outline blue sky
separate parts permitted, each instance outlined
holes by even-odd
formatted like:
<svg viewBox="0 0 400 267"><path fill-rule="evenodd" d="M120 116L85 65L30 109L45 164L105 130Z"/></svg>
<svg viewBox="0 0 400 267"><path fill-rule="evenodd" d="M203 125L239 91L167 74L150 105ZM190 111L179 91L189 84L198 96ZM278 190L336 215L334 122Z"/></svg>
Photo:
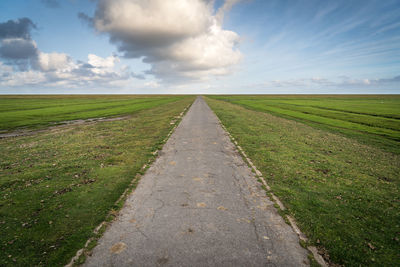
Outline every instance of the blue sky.
<svg viewBox="0 0 400 267"><path fill-rule="evenodd" d="M0 94L33 93L245 93L279 94L285 93L400 93L400 0L375 1L369 0L360 1L272 0L228 0L224 1L196 0L97 0L29 0L1 0L0 8ZM21 32L10 33L12 29L23 29L24 36Z"/></svg>

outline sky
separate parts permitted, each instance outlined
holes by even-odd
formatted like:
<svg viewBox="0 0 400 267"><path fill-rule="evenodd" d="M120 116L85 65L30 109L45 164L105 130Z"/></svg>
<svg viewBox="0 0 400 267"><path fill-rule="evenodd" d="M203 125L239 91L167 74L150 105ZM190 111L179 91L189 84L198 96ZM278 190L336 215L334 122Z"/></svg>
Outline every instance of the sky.
<svg viewBox="0 0 400 267"><path fill-rule="evenodd" d="M0 94L336 94L400 94L400 0L232 0L0 0Z"/></svg>

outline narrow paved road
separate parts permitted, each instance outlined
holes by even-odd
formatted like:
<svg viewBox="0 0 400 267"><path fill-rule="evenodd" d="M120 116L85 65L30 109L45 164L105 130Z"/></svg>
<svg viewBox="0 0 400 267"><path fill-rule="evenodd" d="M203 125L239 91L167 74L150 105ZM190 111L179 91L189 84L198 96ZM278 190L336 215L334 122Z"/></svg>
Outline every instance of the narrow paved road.
<svg viewBox="0 0 400 267"><path fill-rule="evenodd" d="M138 187L129 197L117 220L110 226L84 265L89 266L271 266L308 266L307 253L299 244L298 237L277 213L272 203L266 196L254 175L237 152L215 116L203 99L199 96L164 147L160 156L142 178Z"/></svg>

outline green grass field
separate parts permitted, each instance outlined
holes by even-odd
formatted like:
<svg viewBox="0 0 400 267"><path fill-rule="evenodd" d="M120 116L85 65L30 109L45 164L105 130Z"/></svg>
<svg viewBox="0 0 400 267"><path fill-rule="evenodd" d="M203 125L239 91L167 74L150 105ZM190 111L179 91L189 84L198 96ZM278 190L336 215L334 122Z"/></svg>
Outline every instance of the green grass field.
<svg viewBox="0 0 400 267"><path fill-rule="evenodd" d="M394 96L211 96L206 98L207 102L264 176L274 192L288 208L287 212L295 217L300 227L310 239L310 243L317 246L324 253L326 258L335 263L347 266L398 266L400 257L400 171L399 138L400 96Z"/></svg>
<svg viewBox="0 0 400 267"><path fill-rule="evenodd" d="M120 207L113 204L141 171L141 167L155 156L151 153L162 146L162 141L174 125L169 124L194 100L194 97L173 96L140 97L130 96L105 96L47 97L38 96L34 97L1 97L1 128L7 130L22 126L36 128L66 120L102 116L118 116L122 114L131 114L124 120L65 126L41 131L34 135L0 139L0 266L61 266L67 263L93 234L93 230L106 218L109 212Z"/></svg>
<svg viewBox="0 0 400 267"><path fill-rule="evenodd" d="M183 98L178 96L135 96L131 95L87 96L0 96L0 131L4 132L21 128L27 128L34 129L56 124L66 121L72 120L105 117L111 117L127 115L138 111L147 109L175 101Z"/></svg>
<svg viewBox="0 0 400 267"><path fill-rule="evenodd" d="M213 96L213 98L240 105L246 108L258 111L267 112L279 116L300 121L316 128L343 134L359 141L379 147L395 153L400 153L400 95L391 95L387 96L381 95L360 96L362 95L344 96L333 95L327 96L281 96L277 95L275 96Z"/></svg>
<svg viewBox="0 0 400 267"><path fill-rule="evenodd" d="M369 265L384 266L398 265L400 246L400 124L400 96L208 96L207 102L256 165L263 173L274 192L284 203L313 244L320 248L332 262L349 266ZM151 153L162 145L162 141L172 127L170 123L195 98L191 96L0 96L0 132L12 132L16 130L43 130L32 135L0 139L0 242L2 249L0 256L0 266L33 265L56 266L66 264L93 234L93 230L110 212L119 208L115 203L136 176L143 164L154 157ZM122 120L47 128L70 120L120 116L130 115Z"/></svg>

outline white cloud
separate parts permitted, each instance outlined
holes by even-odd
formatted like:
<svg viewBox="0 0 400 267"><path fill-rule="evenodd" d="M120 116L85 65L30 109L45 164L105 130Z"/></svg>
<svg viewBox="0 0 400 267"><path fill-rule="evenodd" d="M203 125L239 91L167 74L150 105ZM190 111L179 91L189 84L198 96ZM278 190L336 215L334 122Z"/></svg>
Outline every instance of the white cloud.
<svg viewBox="0 0 400 267"><path fill-rule="evenodd" d="M88 64L90 64L93 68L91 69L93 73L100 74L106 74L114 71L115 64L119 62L119 58L115 56L111 56L106 58L103 58L93 54L89 54L88 57Z"/></svg>
<svg viewBox="0 0 400 267"><path fill-rule="evenodd" d="M213 8L214 1L198 0L117 0L112 1L100 0L93 21L93 26L100 32L110 35L110 41L116 44L125 57L132 58L143 58L144 62L151 64L152 68L149 73L168 82L175 82L179 80L203 80L215 75L226 75L232 71L232 67L239 62L242 56L237 47L240 38L235 32L222 29L223 16L238 0L227 0L221 8L215 12Z"/></svg>
<svg viewBox="0 0 400 267"><path fill-rule="evenodd" d="M46 53L40 52L38 56L37 63L38 67L43 71L59 71L70 70L75 67L75 65L67 54L61 53Z"/></svg>
<svg viewBox="0 0 400 267"><path fill-rule="evenodd" d="M134 75L126 65L118 65L119 60L115 55L105 58L89 53L87 62L74 62L67 54L59 53L46 53L40 52L31 69L23 71L16 71L10 66L5 65L0 62L0 87L4 86L16 87L38 85L46 87L61 87L65 88L94 87L99 86L103 87L126 86L135 82L136 75Z"/></svg>
<svg viewBox="0 0 400 267"><path fill-rule="evenodd" d="M46 53L39 50L36 43L31 37L30 31L37 27L29 18L23 18L15 21L10 20L4 23L0 23L0 60L5 60L0 62L0 88L25 88L29 87L70 88L100 88L127 87L135 82L139 79L144 79L143 75L133 73L128 66L120 64L119 58L115 55L104 58L90 53L86 62L75 61L68 55L64 53Z"/></svg>
<svg viewBox="0 0 400 267"><path fill-rule="evenodd" d="M120 61L119 60L118 57L114 56L106 57L108 58L103 58L99 56L93 54L89 54L88 57L88 63L93 66L97 68L107 68L109 69L114 67L116 62Z"/></svg>
<svg viewBox="0 0 400 267"><path fill-rule="evenodd" d="M153 45L157 45L157 37L161 39L173 37L176 38L184 38L202 33L207 29L211 21L209 15L212 10L211 4L207 4L201 0L115 0L111 1L105 0L100 0L97 9L94 21L94 25L98 31L111 33L111 35L126 41L130 38L139 40L131 40L134 42L140 42Z"/></svg>
<svg viewBox="0 0 400 267"><path fill-rule="evenodd" d="M26 71L8 73L8 75L0 79L0 86L9 87L14 87L32 85L36 85L41 84L46 81L46 78L44 73L36 71L30 70ZM2 75L2 69L0 69L0 78Z"/></svg>
<svg viewBox="0 0 400 267"><path fill-rule="evenodd" d="M233 68L240 60L242 56L237 47L240 37L234 32L223 29L222 25L224 14L239 0L226 0L219 10L214 10L214 0L98 0L95 14L93 18L83 14L79 16L84 19L98 31L109 35L111 42L116 44L119 50L125 58L139 58L152 67L145 73L156 77L146 81L138 81L145 79L144 74L134 74L128 66L122 65L118 56L114 55L104 58L90 53L86 62L76 61L67 54L55 52L47 53L40 50L31 36L31 30L36 29L36 25L28 18L0 23L0 56L3 60L0 64L0 87L8 87L15 88L27 86L56 87L62 88L121 87L128 88L139 84L144 88L161 89L161 80L167 83L175 83L193 81L206 80L213 76L227 75L232 72ZM51 3L56 1L44 1Z"/></svg>

